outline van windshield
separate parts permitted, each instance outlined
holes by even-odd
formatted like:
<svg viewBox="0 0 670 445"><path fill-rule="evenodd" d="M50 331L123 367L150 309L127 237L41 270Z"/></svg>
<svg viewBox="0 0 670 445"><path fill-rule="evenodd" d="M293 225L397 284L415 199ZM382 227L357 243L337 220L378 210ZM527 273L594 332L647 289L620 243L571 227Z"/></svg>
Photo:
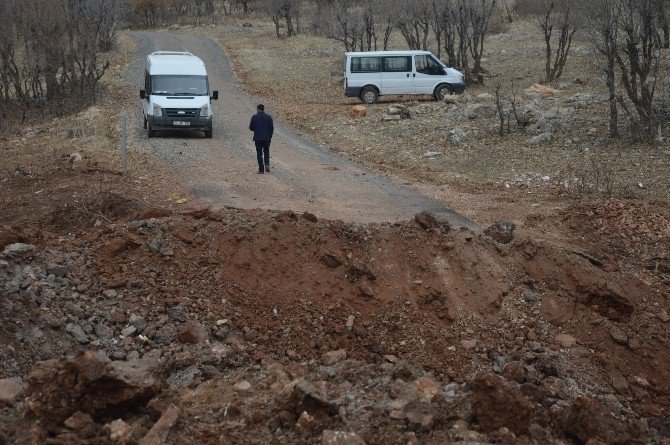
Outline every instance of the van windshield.
<svg viewBox="0 0 670 445"><path fill-rule="evenodd" d="M177 96L182 95L186 96L205 95L209 95L207 76L179 75L151 75L151 94L158 95L168 95Z"/></svg>

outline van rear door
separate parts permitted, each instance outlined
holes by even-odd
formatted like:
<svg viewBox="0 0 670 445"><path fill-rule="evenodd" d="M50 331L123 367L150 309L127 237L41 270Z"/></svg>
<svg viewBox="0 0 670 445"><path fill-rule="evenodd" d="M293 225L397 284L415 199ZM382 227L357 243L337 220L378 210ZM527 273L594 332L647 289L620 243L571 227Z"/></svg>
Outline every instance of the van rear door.
<svg viewBox="0 0 670 445"><path fill-rule="evenodd" d="M381 94L414 94L415 92L413 73L412 56L387 56L382 59L382 83Z"/></svg>

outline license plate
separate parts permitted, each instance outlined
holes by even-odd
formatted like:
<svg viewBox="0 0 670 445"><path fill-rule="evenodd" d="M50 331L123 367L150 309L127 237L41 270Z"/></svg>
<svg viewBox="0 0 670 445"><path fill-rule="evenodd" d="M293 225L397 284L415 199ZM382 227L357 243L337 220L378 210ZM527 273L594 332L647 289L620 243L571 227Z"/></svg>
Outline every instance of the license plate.
<svg viewBox="0 0 670 445"><path fill-rule="evenodd" d="M190 122L186 121L173 121L173 125L176 126L190 126Z"/></svg>

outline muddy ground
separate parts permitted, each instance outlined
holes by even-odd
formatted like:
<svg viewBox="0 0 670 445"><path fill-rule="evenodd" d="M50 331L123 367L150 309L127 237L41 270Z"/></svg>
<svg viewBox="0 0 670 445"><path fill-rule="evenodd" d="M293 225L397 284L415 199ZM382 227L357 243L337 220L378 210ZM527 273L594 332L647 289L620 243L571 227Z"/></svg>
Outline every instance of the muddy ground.
<svg viewBox="0 0 670 445"><path fill-rule="evenodd" d="M492 188L478 182L454 198L455 209L486 227L498 219L518 222L515 230L505 223L483 233L455 227L424 213L395 222L363 223L332 220L302 211L216 208L193 193L187 176L151 151L131 152L125 173L118 157L118 116L135 98L125 85L133 48L124 45L115 58L104 102L79 114L2 134L0 182L0 443L418 444L459 443L669 443L670 367L668 359L670 315L670 209L665 201L596 196L587 200L540 191L541 179ZM427 181L412 186L440 200L434 185Z"/></svg>

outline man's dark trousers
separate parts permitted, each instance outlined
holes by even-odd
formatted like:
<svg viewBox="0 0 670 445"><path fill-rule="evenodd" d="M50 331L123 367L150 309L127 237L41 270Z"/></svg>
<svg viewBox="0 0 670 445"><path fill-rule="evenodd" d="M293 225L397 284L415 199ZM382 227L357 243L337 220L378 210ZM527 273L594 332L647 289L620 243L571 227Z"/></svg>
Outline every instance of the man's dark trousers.
<svg viewBox="0 0 670 445"><path fill-rule="evenodd" d="M260 172L264 172L264 166L270 164L270 156L269 152L271 140L265 140L261 141L255 141L255 143L257 154L257 158Z"/></svg>

